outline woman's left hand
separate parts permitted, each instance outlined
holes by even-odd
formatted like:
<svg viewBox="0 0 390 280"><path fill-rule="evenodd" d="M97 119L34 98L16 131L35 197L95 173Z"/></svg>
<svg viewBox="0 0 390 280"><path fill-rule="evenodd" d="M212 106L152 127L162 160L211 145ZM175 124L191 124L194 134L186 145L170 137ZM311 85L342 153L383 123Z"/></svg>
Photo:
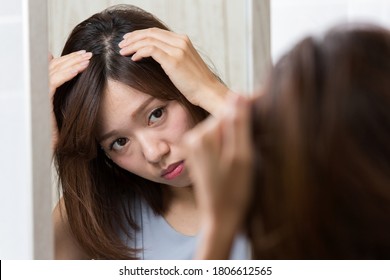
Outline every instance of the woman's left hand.
<svg viewBox="0 0 390 280"><path fill-rule="evenodd" d="M157 28L151 28L149 29L139 30L126 34L123 41L119 45L121 49L120 53L123 55L132 55L132 60L138 61L146 57L151 57L160 64L167 75L182 94L193 104L199 106L214 115L218 113L223 106L226 96L230 90L222 83L218 79L202 59L193 46L188 36Z"/></svg>
<svg viewBox="0 0 390 280"><path fill-rule="evenodd" d="M196 127L185 136L186 160L194 186L196 198L201 214L203 241L196 257L201 258L223 259L229 257L230 248L238 230L241 226L248 208L252 189L253 155L254 151L252 141L250 127L250 101L241 96L232 96L223 112L218 118L210 118Z"/></svg>

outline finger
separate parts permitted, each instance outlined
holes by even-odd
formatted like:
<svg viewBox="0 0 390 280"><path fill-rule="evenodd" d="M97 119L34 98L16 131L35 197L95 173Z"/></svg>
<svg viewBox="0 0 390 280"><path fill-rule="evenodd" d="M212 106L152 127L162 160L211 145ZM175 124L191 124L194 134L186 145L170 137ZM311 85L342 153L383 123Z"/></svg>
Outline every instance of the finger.
<svg viewBox="0 0 390 280"><path fill-rule="evenodd" d="M92 56L91 52L85 53L87 52L79 52L77 53L73 53L69 55L58 58L54 58L49 65L49 69L50 79L56 79L56 76L64 75L64 73L71 73L75 75L86 68L89 64L89 60Z"/></svg>
<svg viewBox="0 0 390 280"><path fill-rule="evenodd" d="M52 66L56 66L58 64L62 63L67 60L73 57L75 57L83 54L87 52L84 50L80 50L80 51L69 53L71 54L64 55L53 59L53 61L51 63Z"/></svg>
<svg viewBox="0 0 390 280"><path fill-rule="evenodd" d="M55 73L50 76L50 81L53 85L57 87L68 81L73 78L78 74L85 70L89 64L89 59L85 61L71 66L72 67L62 69L62 70Z"/></svg>
<svg viewBox="0 0 390 280"><path fill-rule="evenodd" d="M55 87L56 88L61 85L65 82L68 81L86 69L89 64L89 60L76 64L70 66L70 67L54 70L49 72L49 79L50 85Z"/></svg>
<svg viewBox="0 0 390 280"><path fill-rule="evenodd" d="M157 28L150 28L148 29L138 30L128 33L124 36L124 40L119 43L119 47L123 48L137 41L138 41L150 38L161 41L168 45L175 47L184 47L191 44L191 42L188 37L189 36L179 34L169 31Z"/></svg>
<svg viewBox="0 0 390 280"><path fill-rule="evenodd" d="M142 59L142 58L151 57L161 65L164 70L165 70L166 65L169 65L175 62L175 59L167 53L164 50L154 46L147 46L137 50L137 52L132 55L131 59L134 61L138 61Z"/></svg>
<svg viewBox="0 0 390 280"><path fill-rule="evenodd" d="M70 67L66 68L62 68L61 70L57 71L50 72L50 78L49 82L50 92L54 93L55 90L60 86L73 78L78 74L85 70L89 64L89 59L78 64L72 64Z"/></svg>
<svg viewBox="0 0 390 280"><path fill-rule="evenodd" d="M244 97L236 95L229 101L227 110L226 110L224 119L226 120L224 124L222 139L224 148L221 155L222 161L225 165L237 164L245 168L250 162L252 150L251 146L250 125L249 103L245 99Z"/></svg>
<svg viewBox="0 0 390 280"><path fill-rule="evenodd" d="M157 39L151 38L144 38L146 39L139 40L132 43L128 45L120 50L120 54L125 55L130 55L135 53L140 49L148 47L152 47L157 48L164 51L165 52L170 55L173 55L179 51L181 51L177 46L173 46L163 41Z"/></svg>
<svg viewBox="0 0 390 280"><path fill-rule="evenodd" d="M64 72L78 72L82 69L84 69L88 65L90 60L87 58L83 58L81 59L77 59L68 61L64 61L63 63L58 65L55 67L49 67L49 72L50 76L56 75L60 74Z"/></svg>
<svg viewBox="0 0 390 280"><path fill-rule="evenodd" d="M186 134L183 140L187 151L191 154L193 159L196 166L203 167L206 165L213 165L219 159L221 147L221 121L213 118L208 118ZM199 164L200 158L204 160L203 164Z"/></svg>
<svg viewBox="0 0 390 280"><path fill-rule="evenodd" d="M84 50L80 50L82 51L75 52L56 58L53 59L50 63L50 67L51 69L60 68L66 68L72 65L81 63L83 61L88 60L92 57L92 53L91 52L87 52Z"/></svg>
<svg viewBox="0 0 390 280"><path fill-rule="evenodd" d="M251 138L250 111L251 113L250 103L249 99L245 98L244 96L238 95L236 100L234 100L234 108L236 112L236 121L234 122L235 126L236 143L235 147L242 147L241 151L245 151L249 153L251 151L250 147L251 142Z"/></svg>
<svg viewBox="0 0 390 280"><path fill-rule="evenodd" d="M216 174L211 174L219 164L220 156L220 143L221 127L218 121L206 121L187 134L184 138L186 150L186 162L188 163L189 173L197 189L209 192L206 188L210 187L210 180L213 180Z"/></svg>
<svg viewBox="0 0 390 280"><path fill-rule="evenodd" d="M158 28L149 28L145 29L137 30L128 33L123 36L122 44L131 43L132 41L136 41L144 39L150 37L148 38L153 38L158 39L162 41L170 42L174 40L180 39L181 35L178 34L171 31L166 30Z"/></svg>

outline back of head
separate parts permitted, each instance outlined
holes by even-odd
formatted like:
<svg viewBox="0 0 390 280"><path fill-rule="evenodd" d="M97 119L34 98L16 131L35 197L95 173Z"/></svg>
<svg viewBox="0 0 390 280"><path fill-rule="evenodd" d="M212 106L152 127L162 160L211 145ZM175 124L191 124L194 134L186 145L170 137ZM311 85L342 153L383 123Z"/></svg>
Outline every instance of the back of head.
<svg viewBox="0 0 390 280"><path fill-rule="evenodd" d="M250 231L254 241L255 257L262 258L303 259L373 259L390 257L390 222L390 119L390 32L383 28L367 25L338 27L329 31L324 38L317 40L310 37L303 40L278 62L272 73L266 92L255 105L255 137L257 144L258 163L256 193L256 199L250 219Z"/></svg>

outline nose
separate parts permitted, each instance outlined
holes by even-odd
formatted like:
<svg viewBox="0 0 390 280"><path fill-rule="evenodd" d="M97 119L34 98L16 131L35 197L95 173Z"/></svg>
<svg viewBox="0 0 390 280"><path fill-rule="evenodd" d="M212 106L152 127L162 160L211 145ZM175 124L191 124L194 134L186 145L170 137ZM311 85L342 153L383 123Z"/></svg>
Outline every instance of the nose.
<svg viewBox="0 0 390 280"><path fill-rule="evenodd" d="M144 137L140 137L140 143L142 151L143 154L146 160L151 163L158 163L169 153L170 149L169 145L166 141L155 135L153 138L151 135L145 135Z"/></svg>

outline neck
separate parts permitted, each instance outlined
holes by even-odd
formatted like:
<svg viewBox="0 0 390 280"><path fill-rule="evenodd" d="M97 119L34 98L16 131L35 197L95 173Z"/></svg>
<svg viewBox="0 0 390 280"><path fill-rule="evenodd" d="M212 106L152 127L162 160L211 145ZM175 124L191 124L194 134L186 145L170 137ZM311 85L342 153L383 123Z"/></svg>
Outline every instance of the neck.
<svg viewBox="0 0 390 280"><path fill-rule="evenodd" d="M168 206L168 209L170 204L179 202L191 205L196 206L196 204L194 192L192 186L185 187L181 187L165 186L163 189L164 200L164 204Z"/></svg>
<svg viewBox="0 0 390 280"><path fill-rule="evenodd" d="M165 186L164 191L164 202L167 207L165 212L163 215L167 221L174 229L183 234L188 235L195 235L198 230L198 225L199 215L196 203L195 198L194 192L192 187L177 187Z"/></svg>

